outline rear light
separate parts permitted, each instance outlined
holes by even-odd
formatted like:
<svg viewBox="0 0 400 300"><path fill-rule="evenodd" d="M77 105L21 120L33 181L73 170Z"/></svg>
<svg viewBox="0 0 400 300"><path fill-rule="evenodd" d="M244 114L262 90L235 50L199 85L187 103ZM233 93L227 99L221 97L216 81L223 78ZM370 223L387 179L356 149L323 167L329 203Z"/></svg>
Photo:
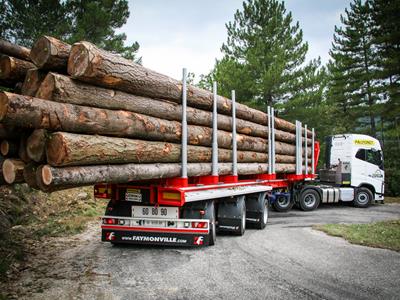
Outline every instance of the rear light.
<svg viewBox="0 0 400 300"><path fill-rule="evenodd" d="M192 222L192 227L195 228L207 228L207 226L208 222Z"/></svg>
<svg viewBox="0 0 400 300"><path fill-rule="evenodd" d="M180 200L181 198L181 194L176 192L162 192L162 198L168 200Z"/></svg>
<svg viewBox="0 0 400 300"><path fill-rule="evenodd" d="M110 218L104 218L103 220L103 224L111 225L115 225L118 224L118 219Z"/></svg>
<svg viewBox="0 0 400 300"><path fill-rule="evenodd" d="M113 192L112 185L102 184L98 184L94 186L94 196L95 198L106 199L111 199L112 197Z"/></svg>

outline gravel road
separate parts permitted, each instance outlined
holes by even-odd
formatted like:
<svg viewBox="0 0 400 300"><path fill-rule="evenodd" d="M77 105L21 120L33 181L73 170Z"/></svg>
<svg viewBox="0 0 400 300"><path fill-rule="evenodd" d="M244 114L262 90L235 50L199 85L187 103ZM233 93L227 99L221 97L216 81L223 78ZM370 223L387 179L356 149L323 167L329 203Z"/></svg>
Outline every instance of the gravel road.
<svg viewBox="0 0 400 300"><path fill-rule="evenodd" d="M58 247L50 259L43 259L41 263L32 262L32 268L23 273L17 285L21 298L32 299L215 299L268 299L272 298L303 299L399 299L400 291L400 253L392 251L353 245L340 238L331 237L311 228L312 224L335 223L363 223L375 221L400 218L400 205L396 204L376 205L367 209L361 209L337 205L323 206L314 212L305 212L294 210L287 214L271 213L269 223L265 230L247 230L244 237L218 236L216 246L191 249L157 247L122 246L115 247L99 242L99 224L92 224L85 233L71 238L75 241L71 244L62 239L55 242ZM39 268L42 275L37 275Z"/></svg>

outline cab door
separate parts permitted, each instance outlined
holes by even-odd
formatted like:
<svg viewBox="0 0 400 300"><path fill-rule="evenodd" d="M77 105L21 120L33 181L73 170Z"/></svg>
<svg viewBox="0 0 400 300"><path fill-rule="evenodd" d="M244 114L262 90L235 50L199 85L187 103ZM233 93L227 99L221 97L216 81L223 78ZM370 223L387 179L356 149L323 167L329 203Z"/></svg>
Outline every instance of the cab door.
<svg viewBox="0 0 400 300"><path fill-rule="evenodd" d="M358 149L355 158L352 171L352 186L358 186L364 183L367 183L373 185L377 193L382 193L384 178L384 171L383 164L382 151L375 149Z"/></svg>

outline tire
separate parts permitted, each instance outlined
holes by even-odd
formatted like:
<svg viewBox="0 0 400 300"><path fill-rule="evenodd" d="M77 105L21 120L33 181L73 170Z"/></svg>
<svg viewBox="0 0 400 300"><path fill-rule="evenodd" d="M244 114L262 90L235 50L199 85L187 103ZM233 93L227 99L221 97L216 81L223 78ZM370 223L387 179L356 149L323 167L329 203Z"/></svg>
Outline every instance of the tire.
<svg viewBox="0 0 400 300"><path fill-rule="evenodd" d="M209 201L207 205L205 217L207 220L208 218L210 222L209 243L210 246L215 245L216 241L216 218L214 201Z"/></svg>
<svg viewBox="0 0 400 300"><path fill-rule="evenodd" d="M278 195L276 199L272 205L275 211L276 210L278 212L286 212L290 210L293 206L294 203L289 198L282 195Z"/></svg>
<svg viewBox="0 0 400 300"><path fill-rule="evenodd" d="M238 229L235 233L235 234L240 236L244 235L246 226L246 212L245 197L242 196L237 198L237 204L240 211L240 224Z"/></svg>
<svg viewBox="0 0 400 300"><path fill-rule="evenodd" d="M259 222L256 223L255 226L258 229L264 229L266 226L268 221L269 215L269 207L268 196L266 196L262 201L260 204L262 210L260 214Z"/></svg>
<svg viewBox="0 0 400 300"><path fill-rule="evenodd" d="M362 208L366 208L370 206L371 202L372 202L373 196L372 192L367 188L363 187L361 187L356 189L355 197L353 201L353 205L356 207Z"/></svg>
<svg viewBox="0 0 400 300"><path fill-rule="evenodd" d="M312 189L307 189L302 192L301 191L299 202L300 209L304 211L311 211L315 209L320 205L321 199L320 195L316 190Z"/></svg>

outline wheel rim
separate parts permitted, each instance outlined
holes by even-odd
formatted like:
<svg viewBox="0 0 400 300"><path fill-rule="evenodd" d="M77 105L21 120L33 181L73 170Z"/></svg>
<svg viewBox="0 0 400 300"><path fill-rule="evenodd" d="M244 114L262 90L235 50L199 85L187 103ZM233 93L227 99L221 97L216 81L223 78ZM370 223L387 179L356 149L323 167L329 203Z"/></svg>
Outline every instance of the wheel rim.
<svg viewBox="0 0 400 300"><path fill-rule="evenodd" d="M363 192L359 193L358 192L357 199L358 203L363 204L364 204L368 203L369 199L369 197L367 193Z"/></svg>
<svg viewBox="0 0 400 300"><path fill-rule="evenodd" d="M266 224L268 220L268 202L266 202L263 215L263 223Z"/></svg>
<svg viewBox="0 0 400 300"><path fill-rule="evenodd" d="M246 212L244 209L242 216L242 230L244 230L246 222Z"/></svg>
<svg viewBox="0 0 400 300"><path fill-rule="evenodd" d="M312 207L314 206L316 202L316 198L315 195L311 194L307 194L304 198L304 203L306 207Z"/></svg>
<svg viewBox="0 0 400 300"><path fill-rule="evenodd" d="M290 202L288 198L283 196L279 196L281 197L278 197L277 202L278 203L280 207L284 208L288 206Z"/></svg>

